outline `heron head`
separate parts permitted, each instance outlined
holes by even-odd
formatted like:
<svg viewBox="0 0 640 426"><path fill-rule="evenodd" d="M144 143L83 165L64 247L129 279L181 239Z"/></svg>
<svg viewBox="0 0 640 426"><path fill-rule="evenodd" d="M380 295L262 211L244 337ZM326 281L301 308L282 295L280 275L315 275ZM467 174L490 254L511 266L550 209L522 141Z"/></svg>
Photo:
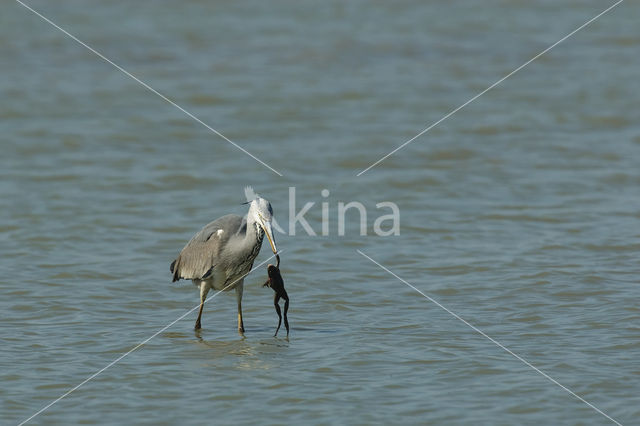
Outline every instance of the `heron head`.
<svg viewBox="0 0 640 426"><path fill-rule="evenodd" d="M250 204L249 213L257 224L260 226L266 235L273 253L276 254L277 252L276 244L271 225L273 217L273 210L270 203L266 200L260 197L256 197Z"/></svg>

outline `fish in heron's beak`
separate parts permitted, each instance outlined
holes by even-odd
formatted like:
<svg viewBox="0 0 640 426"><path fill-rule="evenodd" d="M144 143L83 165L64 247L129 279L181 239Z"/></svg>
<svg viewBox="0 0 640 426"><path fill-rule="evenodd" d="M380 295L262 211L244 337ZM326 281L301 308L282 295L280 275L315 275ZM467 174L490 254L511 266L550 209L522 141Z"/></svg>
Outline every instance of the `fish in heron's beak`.
<svg viewBox="0 0 640 426"><path fill-rule="evenodd" d="M287 332L287 338L289 334L289 325L287 315L289 304L289 297L284 287L284 283L278 267L270 264L268 266L268 271L269 279L265 282L264 286L269 286L275 291L274 300L274 306L279 319L278 325L274 337L276 337L282 322L282 313L279 305L279 301L281 298L285 300L284 307L284 322ZM278 266L280 262L279 256L276 255Z"/></svg>
<svg viewBox="0 0 640 426"><path fill-rule="evenodd" d="M270 221L260 221L260 224L264 231L266 235L272 250L275 255L277 252L277 250Z"/></svg>

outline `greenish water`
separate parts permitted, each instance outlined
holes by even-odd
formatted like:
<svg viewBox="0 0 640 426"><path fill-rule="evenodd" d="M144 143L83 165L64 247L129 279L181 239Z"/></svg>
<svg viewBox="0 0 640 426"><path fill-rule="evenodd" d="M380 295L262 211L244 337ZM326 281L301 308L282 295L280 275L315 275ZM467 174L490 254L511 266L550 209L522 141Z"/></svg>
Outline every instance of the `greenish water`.
<svg viewBox="0 0 640 426"><path fill-rule="evenodd" d="M330 235L310 237L298 226L296 236L276 235L283 257L283 274L291 300L291 339L271 337L277 322L270 289L262 289L266 268L245 279L244 305L245 339L237 335L235 297L224 293L206 303L201 334L193 332L194 312L32 420L32 424L255 424L425 424L606 424L610 421L356 252L362 251L624 425L640 419L640 328L639 285L640 219L639 32L639 4L627 1L361 177L357 173L613 3L597 1L377 2L95 2L37 0L30 5L284 174L276 175L19 5L8 0L0 6L0 272L0 423L16 425L195 306L199 298L191 283L170 283L169 264L195 230L226 213L244 214L242 187L250 184L271 202L281 224L289 218L289 187L296 187L298 206L314 201L306 220L320 234L321 202L329 202ZM348 216L346 236L337 236L337 204L357 200L367 206L369 232L378 213L375 203L393 201L401 210L401 235L360 237L356 215ZM268 259L266 246L257 261Z"/></svg>

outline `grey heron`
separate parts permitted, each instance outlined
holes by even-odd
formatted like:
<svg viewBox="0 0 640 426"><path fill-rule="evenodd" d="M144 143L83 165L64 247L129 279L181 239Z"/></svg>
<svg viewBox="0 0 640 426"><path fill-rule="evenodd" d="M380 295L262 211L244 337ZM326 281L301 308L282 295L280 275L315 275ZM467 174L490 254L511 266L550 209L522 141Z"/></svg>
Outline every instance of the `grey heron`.
<svg viewBox="0 0 640 426"><path fill-rule="evenodd" d="M235 288L238 313L238 329L240 333L244 332L241 303L242 299L244 277L251 269L260 249L265 235L266 235L273 253L278 254L271 226L273 215L271 204L248 188L245 191L249 200L249 209L246 218L231 214L223 216L208 224L195 234L182 250L177 258L171 263L170 270L173 274L173 282L183 279L189 279L200 289L200 307L195 327L196 331L201 328L201 318L205 301L208 293L211 289L228 291Z"/></svg>

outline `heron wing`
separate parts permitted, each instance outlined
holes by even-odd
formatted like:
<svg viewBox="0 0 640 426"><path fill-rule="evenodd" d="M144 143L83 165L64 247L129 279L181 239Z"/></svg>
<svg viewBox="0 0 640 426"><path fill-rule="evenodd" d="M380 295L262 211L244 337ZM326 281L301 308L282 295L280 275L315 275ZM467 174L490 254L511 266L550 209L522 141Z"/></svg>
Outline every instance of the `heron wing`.
<svg viewBox="0 0 640 426"><path fill-rule="evenodd" d="M180 279L204 279L211 276L216 265L230 238L238 232L243 225L243 220L240 216L234 215L227 215L217 219L203 227L199 232L195 234L182 250L177 258L171 265L170 269L173 274L173 280L174 282Z"/></svg>

